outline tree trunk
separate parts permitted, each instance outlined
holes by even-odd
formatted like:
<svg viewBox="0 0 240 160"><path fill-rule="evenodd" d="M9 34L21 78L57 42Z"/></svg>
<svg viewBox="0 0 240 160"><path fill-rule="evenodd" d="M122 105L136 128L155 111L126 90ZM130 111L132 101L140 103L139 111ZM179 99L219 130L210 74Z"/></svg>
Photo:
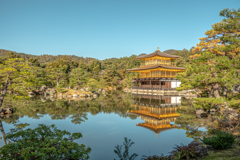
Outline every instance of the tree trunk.
<svg viewBox="0 0 240 160"><path fill-rule="evenodd" d="M213 90L215 98L220 98L219 91L219 87L217 82L215 85L214 83Z"/></svg>
<svg viewBox="0 0 240 160"><path fill-rule="evenodd" d="M59 79L57 79L57 88L59 85Z"/></svg>
<svg viewBox="0 0 240 160"><path fill-rule="evenodd" d="M2 94L0 98L0 108L1 108L3 101L4 97L6 94L8 86L8 79L9 81L8 77L5 83L5 85L2 90Z"/></svg>
<svg viewBox="0 0 240 160"><path fill-rule="evenodd" d="M212 89L208 90L210 89L207 90L208 98L212 98Z"/></svg>
<svg viewBox="0 0 240 160"><path fill-rule="evenodd" d="M1 120L0 122L0 130L2 134L4 140L5 146L7 144L6 141L6 137L2 124Z"/></svg>
<svg viewBox="0 0 240 160"><path fill-rule="evenodd" d="M227 89L228 91L227 87L224 87L223 90L223 97L227 98Z"/></svg>

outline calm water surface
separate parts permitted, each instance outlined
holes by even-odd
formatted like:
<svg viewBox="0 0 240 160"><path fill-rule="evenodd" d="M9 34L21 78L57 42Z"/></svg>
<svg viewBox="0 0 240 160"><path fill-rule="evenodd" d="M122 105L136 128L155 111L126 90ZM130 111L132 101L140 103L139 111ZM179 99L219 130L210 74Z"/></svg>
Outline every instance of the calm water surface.
<svg viewBox="0 0 240 160"><path fill-rule="evenodd" d="M5 106L12 106L16 112L11 116L6 116L2 118L2 122L5 133L9 132L11 128L14 128L14 123L28 123L30 128L34 128L38 126L38 124L55 124L57 128L71 132L82 132L83 137L75 142L91 147L90 160L111 160L118 157L114 152L114 147L118 144L122 144L125 137L130 138L135 144L130 149L130 153L136 153L140 156L136 159L140 159L142 155L159 155L162 153L166 155L171 151L175 145L186 144L190 143L194 139L186 137L186 131L177 127L174 121L178 118L177 116L169 118L167 117L163 120L156 117L164 114L174 116L173 113L180 104L180 98L176 97L163 97L159 98L153 97L144 97L134 96L130 98L117 95L101 97L95 100L77 101L69 101L59 100L53 101L47 100L43 102L39 99L24 101L11 100L10 98L4 102ZM0 139L0 146L4 146L4 140Z"/></svg>

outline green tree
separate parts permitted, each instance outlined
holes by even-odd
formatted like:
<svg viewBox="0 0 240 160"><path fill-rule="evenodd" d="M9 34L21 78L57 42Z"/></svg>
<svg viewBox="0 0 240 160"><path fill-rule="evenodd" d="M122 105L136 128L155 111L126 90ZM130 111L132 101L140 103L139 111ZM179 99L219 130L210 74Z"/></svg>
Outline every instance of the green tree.
<svg viewBox="0 0 240 160"><path fill-rule="evenodd" d="M76 68L71 71L69 81L70 81L70 85L74 87L76 86L78 87L82 87L82 85L84 85L86 83L87 79L86 71L84 69L80 68Z"/></svg>
<svg viewBox="0 0 240 160"><path fill-rule="evenodd" d="M80 145L73 141L82 137L81 133L75 133L71 134L71 133L64 130L63 131L58 129L53 125L49 126L42 124L37 128L33 129L25 129L27 130L18 129L12 130L12 132L5 137L9 140L9 143L0 148L0 152L1 158L8 160L17 159L21 160L28 159L44 159L48 160L57 159L72 159L76 160L81 159L89 159L89 154L92 148L87 147L83 144Z"/></svg>
<svg viewBox="0 0 240 160"><path fill-rule="evenodd" d="M100 84L99 83L96 79L90 78L88 81L87 86L88 86L90 91L95 91L100 88Z"/></svg>
<svg viewBox="0 0 240 160"><path fill-rule="evenodd" d="M0 98L0 107L1 107L5 96L8 89L10 89L13 91L22 95L26 95L26 91L30 91L36 88L36 75L35 75L31 72L32 66L25 62L25 60L21 58L10 58L12 59L8 59L1 64L0 65L0 77L1 83L3 87L2 90L2 94Z"/></svg>
<svg viewBox="0 0 240 160"><path fill-rule="evenodd" d="M125 149L123 153L122 152L122 145L118 145L114 147L116 148L114 151L115 155L116 153L117 155L118 156L120 160L133 160L139 155L135 153L133 153L130 157L129 152L130 147L135 143L130 141L132 140L131 139L127 139L127 137L125 137L124 140L123 146L124 144L124 149Z"/></svg>
<svg viewBox="0 0 240 160"><path fill-rule="evenodd" d="M61 80L63 80L67 78L66 67L62 67L61 65L61 68L56 68L48 67L46 70L46 76L48 80L53 86L53 83L56 83L56 86L59 87L60 81Z"/></svg>
<svg viewBox="0 0 240 160"><path fill-rule="evenodd" d="M239 73L240 65L240 38L239 34L240 30L240 10L233 10L225 9L220 12L220 15L226 17L220 22L212 25L212 29L206 32L206 37L200 39L200 43L192 51L198 53L190 57L193 58L188 66L186 72L179 73L176 78L180 80L182 83L178 90L189 89L201 90L203 92L208 92L208 98L204 100L200 99L196 99L195 106L200 107L198 104L204 102L204 106L212 107L215 106L217 101L212 101L214 100L210 97L219 98L227 97L227 94L232 95L232 89L236 86L234 85L240 84L240 71ZM233 104L235 100L231 96L227 98L229 99L228 104ZM226 103L226 100L218 100L218 102Z"/></svg>

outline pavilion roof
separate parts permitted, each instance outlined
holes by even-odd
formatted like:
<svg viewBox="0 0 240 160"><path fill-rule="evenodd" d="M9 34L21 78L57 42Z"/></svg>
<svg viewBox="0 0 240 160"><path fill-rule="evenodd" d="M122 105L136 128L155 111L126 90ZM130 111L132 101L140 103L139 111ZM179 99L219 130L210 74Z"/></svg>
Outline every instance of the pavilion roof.
<svg viewBox="0 0 240 160"><path fill-rule="evenodd" d="M159 51L161 50L156 50L156 51L150 54L143 55L139 55L139 56L135 58L140 59L141 59L153 57L157 55L158 56L162 57L175 58L173 59L178 58L180 58L180 56L172 55Z"/></svg>
<svg viewBox="0 0 240 160"><path fill-rule="evenodd" d="M136 125L150 130L156 133L156 134L160 134L158 133L162 132L175 128L177 128L177 126L169 124L170 125L161 125L163 126L160 125L155 127L155 126L150 125L146 123L139 123Z"/></svg>
<svg viewBox="0 0 240 160"><path fill-rule="evenodd" d="M131 110L133 111L128 111L128 113L133 114L144 117L152 118L157 119L166 119L178 117L181 115L177 113L172 113L162 114L152 113L148 110Z"/></svg>
<svg viewBox="0 0 240 160"><path fill-rule="evenodd" d="M160 65L156 65L154 66L149 66L136 68L130 69L126 69L129 71L145 70L151 69L162 68L171 69L186 70L186 68L182 67L167 66Z"/></svg>

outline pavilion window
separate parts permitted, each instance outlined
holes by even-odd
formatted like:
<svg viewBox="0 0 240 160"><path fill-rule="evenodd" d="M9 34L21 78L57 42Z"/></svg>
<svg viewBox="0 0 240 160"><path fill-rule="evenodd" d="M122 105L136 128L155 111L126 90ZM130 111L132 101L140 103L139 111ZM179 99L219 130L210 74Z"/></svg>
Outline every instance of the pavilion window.
<svg viewBox="0 0 240 160"><path fill-rule="evenodd" d="M169 65L170 65L170 60L166 60L166 64Z"/></svg>
<svg viewBox="0 0 240 160"><path fill-rule="evenodd" d="M165 104L165 100L161 100L161 104Z"/></svg>
<svg viewBox="0 0 240 160"><path fill-rule="evenodd" d="M170 72L168 71L166 71L166 76L169 77L170 77Z"/></svg>

